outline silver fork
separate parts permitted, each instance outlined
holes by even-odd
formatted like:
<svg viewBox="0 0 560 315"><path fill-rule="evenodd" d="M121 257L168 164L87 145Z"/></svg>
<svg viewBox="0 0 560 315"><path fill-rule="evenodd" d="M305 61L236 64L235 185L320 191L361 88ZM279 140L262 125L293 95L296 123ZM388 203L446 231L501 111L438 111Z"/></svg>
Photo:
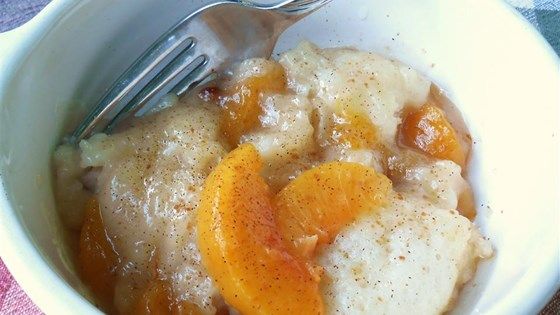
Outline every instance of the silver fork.
<svg viewBox="0 0 560 315"><path fill-rule="evenodd" d="M96 132L109 132L123 120L131 115L141 116L153 108L161 97L169 93L173 93L180 96L200 83L209 79L215 74L225 70L234 63L249 58L260 57L269 58L278 38L283 31L300 19L323 6L332 0L284 0L271 4L265 5L243 0L223 0L204 6L186 17L164 34L149 48L121 75L73 132L69 140L73 145Z"/></svg>

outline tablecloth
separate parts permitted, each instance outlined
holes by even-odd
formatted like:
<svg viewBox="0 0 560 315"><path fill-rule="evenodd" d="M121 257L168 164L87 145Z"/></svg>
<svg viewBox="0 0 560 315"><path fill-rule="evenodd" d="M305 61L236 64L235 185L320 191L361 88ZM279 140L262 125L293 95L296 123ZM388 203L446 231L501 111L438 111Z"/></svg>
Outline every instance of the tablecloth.
<svg viewBox="0 0 560 315"><path fill-rule="evenodd" d="M560 56L560 0L506 0L513 6L542 33L554 49ZM0 259L0 315L17 314L28 314L30 315L41 314L41 312L20 288ZM0 0L0 33L14 28L26 22L39 12L51 0ZM556 315L560 314L560 290L540 314L543 315Z"/></svg>

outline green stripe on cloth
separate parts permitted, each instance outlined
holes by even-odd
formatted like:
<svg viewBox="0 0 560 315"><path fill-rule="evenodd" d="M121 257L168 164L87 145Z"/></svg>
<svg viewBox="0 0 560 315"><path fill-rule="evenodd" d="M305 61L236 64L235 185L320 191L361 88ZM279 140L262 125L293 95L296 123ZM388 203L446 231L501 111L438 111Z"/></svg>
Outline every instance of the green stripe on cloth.
<svg viewBox="0 0 560 315"><path fill-rule="evenodd" d="M543 36L547 40L558 55L560 56L560 0L504 0L519 11Z"/></svg>
<svg viewBox="0 0 560 315"><path fill-rule="evenodd" d="M560 54L560 11L556 10L548 10L534 9L536 18L539 28L539 30L551 45L559 56Z"/></svg>

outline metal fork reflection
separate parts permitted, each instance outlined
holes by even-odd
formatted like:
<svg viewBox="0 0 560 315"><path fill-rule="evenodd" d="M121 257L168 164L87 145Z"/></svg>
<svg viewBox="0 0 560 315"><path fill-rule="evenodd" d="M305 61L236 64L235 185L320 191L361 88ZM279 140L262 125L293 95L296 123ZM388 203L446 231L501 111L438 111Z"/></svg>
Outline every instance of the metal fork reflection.
<svg viewBox="0 0 560 315"><path fill-rule="evenodd" d="M163 35L140 56L116 81L76 128L71 135L70 142L75 144L96 132L109 132L130 115L141 116L150 110L163 95L173 93L180 96L213 74L222 71L235 63L245 59L258 57L269 58L278 38L283 31L300 19L323 6L332 0L286 0L268 4L261 4L250 1L225 0L207 5L197 10L183 19Z"/></svg>

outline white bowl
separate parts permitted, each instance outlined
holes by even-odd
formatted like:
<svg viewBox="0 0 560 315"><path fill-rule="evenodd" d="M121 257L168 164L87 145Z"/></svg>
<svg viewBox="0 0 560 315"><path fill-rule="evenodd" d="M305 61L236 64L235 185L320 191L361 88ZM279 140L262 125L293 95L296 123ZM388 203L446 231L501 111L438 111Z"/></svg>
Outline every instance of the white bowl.
<svg viewBox="0 0 560 315"><path fill-rule="evenodd" d="M334 0L332 4L302 21L281 38L277 51L286 50L305 37L323 46L349 45L378 52L401 60L420 70L449 92L464 114L475 141L470 178L475 187L479 213L477 222L495 246L497 256L481 265L475 280L463 291L456 313L513 314L537 313L559 286L559 142L560 75L558 59L542 38L510 8L498 1L394 0ZM43 311L54 314L87 314L99 312L79 293L83 289L75 273L54 204L51 183L50 156L70 117L79 115L87 104L92 104L121 72L161 33L194 8L208 1L96 0L54 0L44 11L20 29L0 35L0 247L2 258L17 280Z"/></svg>

